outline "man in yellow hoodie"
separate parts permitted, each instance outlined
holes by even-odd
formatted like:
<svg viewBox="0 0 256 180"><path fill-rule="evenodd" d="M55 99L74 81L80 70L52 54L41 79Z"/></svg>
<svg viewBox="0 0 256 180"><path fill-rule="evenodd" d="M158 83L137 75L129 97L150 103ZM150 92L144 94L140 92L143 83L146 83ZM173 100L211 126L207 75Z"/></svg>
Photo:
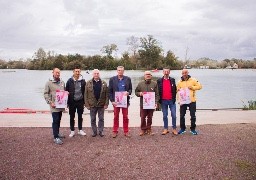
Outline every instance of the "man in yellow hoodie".
<svg viewBox="0 0 256 180"><path fill-rule="evenodd" d="M190 131L193 135L197 135L199 133L195 130L196 126L196 114L195 116L196 110L196 90L200 90L202 87L202 86L196 79L191 77L187 69L183 69L182 71L182 75L181 79L177 84L177 93L180 106L180 129L178 133L179 134L184 134L186 131L185 120L185 116L187 108L188 106L189 108L191 119L191 128L190 126L191 131Z"/></svg>

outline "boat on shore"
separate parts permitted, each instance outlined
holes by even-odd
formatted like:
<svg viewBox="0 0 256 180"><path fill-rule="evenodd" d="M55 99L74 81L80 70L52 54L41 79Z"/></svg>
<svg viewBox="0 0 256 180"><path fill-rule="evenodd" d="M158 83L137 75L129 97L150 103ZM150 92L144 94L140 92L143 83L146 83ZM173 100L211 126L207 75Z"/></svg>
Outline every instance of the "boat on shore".
<svg viewBox="0 0 256 180"><path fill-rule="evenodd" d="M157 69L154 69L150 71L154 72L159 72L159 70Z"/></svg>
<svg viewBox="0 0 256 180"><path fill-rule="evenodd" d="M191 69L191 66L187 65L186 65L182 68L185 69Z"/></svg>

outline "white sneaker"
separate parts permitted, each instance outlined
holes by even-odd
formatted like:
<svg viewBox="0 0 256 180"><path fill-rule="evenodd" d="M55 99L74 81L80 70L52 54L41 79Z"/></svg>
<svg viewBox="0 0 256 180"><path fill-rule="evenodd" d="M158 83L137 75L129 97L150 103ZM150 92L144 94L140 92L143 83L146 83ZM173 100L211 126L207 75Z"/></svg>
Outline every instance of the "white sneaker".
<svg viewBox="0 0 256 180"><path fill-rule="evenodd" d="M69 137L73 137L75 135L75 131L71 131L71 134L70 132Z"/></svg>
<svg viewBox="0 0 256 180"><path fill-rule="evenodd" d="M79 135L86 136L86 134L83 130L79 130L78 133Z"/></svg>

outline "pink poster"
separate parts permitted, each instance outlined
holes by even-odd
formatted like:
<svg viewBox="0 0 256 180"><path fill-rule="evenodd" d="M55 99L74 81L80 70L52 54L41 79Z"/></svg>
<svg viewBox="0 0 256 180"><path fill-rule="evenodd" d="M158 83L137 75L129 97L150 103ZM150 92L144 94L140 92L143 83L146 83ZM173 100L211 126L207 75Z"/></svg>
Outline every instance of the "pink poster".
<svg viewBox="0 0 256 180"><path fill-rule="evenodd" d="M188 88L182 88L178 91L179 97L179 101L180 105L186 104L190 104L191 103L190 96L190 92Z"/></svg>
<svg viewBox="0 0 256 180"><path fill-rule="evenodd" d="M143 92L143 109L155 109L155 103L156 105L155 98L155 92Z"/></svg>
<svg viewBox="0 0 256 180"><path fill-rule="evenodd" d="M56 92L56 96L55 103L56 108L67 108L68 95L68 91L61 90L57 90Z"/></svg>
<svg viewBox="0 0 256 180"><path fill-rule="evenodd" d="M115 101L117 105L115 106L118 107L122 107L127 108L127 92L115 92Z"/></svg>

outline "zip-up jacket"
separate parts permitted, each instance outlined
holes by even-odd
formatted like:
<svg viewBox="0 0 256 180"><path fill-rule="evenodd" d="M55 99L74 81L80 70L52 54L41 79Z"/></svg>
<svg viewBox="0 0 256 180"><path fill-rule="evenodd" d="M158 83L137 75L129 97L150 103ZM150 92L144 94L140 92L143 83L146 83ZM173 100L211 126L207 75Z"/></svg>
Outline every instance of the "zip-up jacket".
<svg viewBox="0 0 256 180"><path fill-rule="evenodd" d="M172 97L172 99L175 104L176 101L176 95L177 89L175 79L171 77L168 78L168 79L170 83L171 87ZM160 78L157 80L157 81L159 93L159 98L160 96L159 101L160 105L162 101L163 87L163 83L164 77Z"/></svg>
<svg viewBox="0 0 256 180"><path fill-rule="evenodd" d="M73 77L72 77L70 78L69 78L66 84L66 91L70 92L69 93L68 100L68 105L73 104L74 102L75 86L75 82ZM81 92L83 97L82 98L83 102L84 100L84 95L86 82L85 81L82 77L81 75L77 81L81 83Z"/></svg>
<svg viewBox="0 0 256 180"><path fill-rule="evenodd" d="M148 81L144 80L140 82L139 82L135 90L135 95L139 97L140 97L140 107L143 107L143 98L144 97L140 96L140 92L155 92L155 105L159 100L159 94L158 89L157 82L152 80Z"/></svg>
<svg viewBox="0 0 256 180"><path fill-rule="evenodd" d="M114 76L110 78L109 83L109 100L112 102L116 101L115 100L115 92L119 91L118 90L118 80L119 82L118 76ZM132 85L130 77L126 76L123 76L123 80L125 81L125 91L127 91L131 96L132 90ZM129 101L130 97L130 96L127 96L127 102L129 106L130 103Z"/></svg>
<svg viewBox="0 0 256 180"><path fill-rule="evenodd" d="M189 89L190 94L190 98L191 102L196 102L196 90L198 90L202 89L202 85L194 78L190 78L192 77L189 75L187 80L184 80L182 76L181 79L177 84L177 90L178 92L181 88L185 88L191 86L192 88L193 89ZM178 98L179 100L179 97Z"/></svg>
<svg viewBox="0 0 256 180"><path fill-rule="evenodd" d="M50 104L55 102L56 96L56 91L59 90L65 90L65 85L64 81L60 80L61 81L57 81L53 79L51 79L45 84L44 93L44 97L47 103L47 104L51 105ZM51 113L52 112L58 112L66 110L63 108L53 108L50 106Z"/></svg>

